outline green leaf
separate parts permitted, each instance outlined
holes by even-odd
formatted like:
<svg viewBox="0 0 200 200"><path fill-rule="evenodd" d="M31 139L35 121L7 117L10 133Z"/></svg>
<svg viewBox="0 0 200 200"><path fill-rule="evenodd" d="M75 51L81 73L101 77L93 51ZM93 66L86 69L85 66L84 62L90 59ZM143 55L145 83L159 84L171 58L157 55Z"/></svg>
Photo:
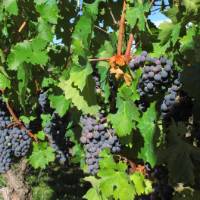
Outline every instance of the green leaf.
<svg viewBox="0 0 200 200"><path fill-rule="evenodd" d="M23 64L19 66L17 72L18 86L19 96L18 96L20 103L24 108L25 105L26 93L28 84L30 79L31 79L31 70L30 66L27 65L27 64Z"/></svg>
<svg viewBox="0 0 200 200"><path fill-rule="evenodd" d="M48 185L43 182L40 181L36 186L32 187L32 199L37 200L44 200L51 199L54 194L54 190Z"/></svg>
<svg viewBox="0 0 200 200"><path fill-rule="evenodd" d="M31 58L28 60L33 64L39 64L43 65L47 63L48 61L48 57L49 59L47 52L48 51L33 51L32 54Z"/></svg>
<svg viewBox="0 0 200 200"><path fill-rule="evenodd" d="M137 2L135 6L136 7L128 7L126 13L126 18L127 22L133 29L136 24L138 26L139 30L144 31L146 27L150 32L150 29L149 29L146 17L146 13L148 13L150 8L150 4L148 3L141 3Z"/></svg>
<svg viewBox="0 0 200 200"><path fill-rule="evenodd" d="M168 42L163 46L161 46L160 43L153 43L153 52L149 54L153 57L160 57L161 55L165 55L166 53L167 48L170 47L170 42Z"/></svg>
<svg viewBox="0 0 200 200"><path fill-rule="evenodd" d="M110 88L109 83L107 79L109 69L109 65L108 62L104 61L101 61L97 63L96 67L100 76L100 82L101 88L103 91L103 95L105 99L106 102L110 101L109 100L110 92ZM98 52L97 56L100 58L110 57L114 54L114 50L111 43L107 41L105 41L105 42L101 47Z"/></svg>
<svg viewBox="0 0 200 200"><path fill-rule="evenodd" d="M55 109L56 111L61 117L65 115L68 110L70 105L70 101L65 99L64 95L54 96L55 95L51 95L49 96L50 102L51 107Z"/></svg>
<svg viewBox="0 0 200 200"><path fill-rule="evenodd" d="M133 182L135 186L136 192L139 195L151 193L153 190L151 182L149 182L145 179L144 175L138 172L133 173L130 177L130 178Z"/></svg>
<svg viewBox="0 0 200 200"><path fill-rule="evenodd" d="M170 18L173 23L177 23L178 22L178 18L177 18L179 10L180 9L176 6L173 6L175 7L170 8L163 12L168 18Z"/></svg>
<svg viewBox="0 0 200 200"><path fill-rule="evenodd" d="M98 113L99 107L96 105L89 106L87 102L85 101L84 97L80 95L80 91L77 88L73 87L73 84L72 80L68 79L70 80L63 80L59 83L59 87L64 91L65 98L68 100L70 99L72 102L77 108L79 110L83 111L83 113L90 114L94 114L94 115Z"/></svg>
<svg viewBox="0 0 200 200"><path fill-rule="evenodd" d="M18 66L22 64L24 61L28 62L30 57L32 56L31 44L30 42L25 40L26 41L20 42L22 43L18 43L11 49L11 53L9 55L7 60L8 64L10 70L17 70Z"/></svg>
<svg viewBox="0 0 200 200"><path fill-rule="evenodd" d="M181 23L175 24L174 24L170 22L165 22L159 25L161 26L159 26L160 30L159 37L161 45L164 45L170 41L172 41L173 46L178 41L180 33L181 27Z"/></svg>
<svg viewBox="0 0 200 200"><path fill-rule="evenodd" d="M46 42L51 42L53 39L53 34L54 30L50 24L40 17L38 19L38 37L42 39L48 41Z"/></svg>
<svg viewBox="0 0 200 200"><path fill-rule="evenodd" d="M45 169L45 168L49 163L54 161L55 160L55 156L54 151L51 147L48 146L46 142L41 142L43 143L33 143L33 151L29 158L29 161L33 168L38 169L38 168Z"/></svg>
<svg viewBox="0 0 200 200"><path fill-rule="evenodd" d="M6 11L11 15L18 15L18 11L17 0L3 0L3 6L4 6Z"/></svg>
<svg viewBox="0 0 200 200"><path fill-rule="evenodd" d="M108 115L108 119L112 124L113 127L116 131L117 135L121 137L124 136L130 135L133 128L135 128L135 120L136 122L139 118L139 113L134 103L130 101L124 101L120 100L118 104L118 110L116 114L110 114Z"/></svg>
<svg viewBox="0 0 200 200"><path fill-rule="evenodd" d="M101 195L98 194L95 188L90 188L92 189L89 189L85 195L84 194L83 198L89 200L95 200L93 199L98 200L105 200L107 199L102 199Z"/></svg>
<svg viewBox="0 0 200 200"><path fill-rule="evenodd" d="M119 162L121 163L116 163L110 154L106 154L105 153L101 154L102 158L100 161L100 167L98 175L101 178L99 184L99 188L104 196L108 198L112 196L117 200L117 199L122 200L133 200L135 196L136 195L134 186L131 182L128 175L127 176L126 171L127 167L125 163Z"/></svg>
<svg viewBox="0 0 200 200"><path fill-rule="evenodd" d="M180 39L181 47L181 52L183 52L189 49L193 49L195 45L195 43L194 38L197 33L197 28L194 26L190 27L187 30L187 32L185 36L184 36Z"/></svg>
<svg viewBox="0 0 200 200"><path fill-rule="evenodd" d="M45 133L43 131L39 131L37 134L37 138L43 141L45 140Z"/></svg>
<svg viewBox="0 0 200 200"><path fill-rule="evenodd" d="M77 86L80 90L82 93L84 86L85 88L87 77L92 73L92 69L90 64L88 63L86 67L82 68L74 67L70 73L70 80L75 84L73 85Z"/></svg>
<svg viewBox="0 0 200 200"><path fill-rule="evenodd" d="M59 9L58 9L56 0L47 0L49 1L45 1L45 3L41 3L41 1L34 1L37 3L36 6L37 11L39 12L41 17L45 20L50 23L55 24L57 23L57 20L59 16Z"/></svg>
<svg viewBox="0 0 200 200"><path fill-rule="evenodd" d="M173 28L173 30L171 36L171 40L173 45L175 45L179 38L181 28L181 24L179 23L177 24L175 24Z"/></svg>
<svg viewBox="0 0 200 200"><path fill-rule="evenodd" d="M32 40L31 45L33 51L44 50L47 44L47 41L45 40L41 37L38 36L36 37Z"/></svg>
<svg viewBox="0 0 200 200"><path fill-rule="evenodd" d="M106 0L95 0L95 2L89 4L85 3L84 2L84 7L83 12L84 14L88 14L92 17L95 19L93 20L95 20L98 13L98 7L100 2L106 2Z"/></svg>
<svg viewBox="0 0 200 200"><path fill-rule="evenodd" d="M5 90L6 88L10 88L11 85L9 84L11 84L9 79L2 73L0 73L0 89Z"/></svg>
<svg viewBox="0 0 200 200"><path fill-rule="evenodd" d="M144 146L143 146L139 155L139 157L143 159L146 162L148 162L152 165L150 166L154 166L156 162L156 158L155 156L153 139L155 131L155 127L156 113L155 103L152 103L145 113L144 113L137 126L139 129L141 134L144 139Z"/></svg>
<svg viewBox="0 0 200 200"><path fill-rule="evenodd" d="M158 37L160 41L160 44L163 45L167 43L170 39L174 26L171 22L163 22L165 23L161 23L159 27L160 31L159 33L159 37Z"/></svg>
<svg viewBox="0 0 200 200"><path fill-rule="evenodd" d="M88 50L90 46L92 33L93 29L93 23L95 20L98 13L98 9L99 3L105 1L103 0L95 0L95 2L91 4L84 4L83 13L76 25L74 31L72 35L73 40L72 41L71 49L73 52L73 54L77 56L78 55L83 57L83 58L90 54L89 53Z"/></svg>
<svg viewBox="0 0 200 200"><path fill-rule="evenodd" d="M200 7L200 0L191 0L193 1L189 0L183 0L183 2L186 8L187 12L191 12L189 13L194 12L196 13Z"/></svg>

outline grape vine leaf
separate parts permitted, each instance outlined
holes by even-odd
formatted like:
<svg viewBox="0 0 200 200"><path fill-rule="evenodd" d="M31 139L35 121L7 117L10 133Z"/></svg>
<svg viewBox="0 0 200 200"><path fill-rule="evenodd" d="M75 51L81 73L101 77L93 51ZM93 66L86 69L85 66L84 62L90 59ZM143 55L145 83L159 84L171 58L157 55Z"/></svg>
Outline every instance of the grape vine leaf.
<svg viewBox="0 0 200 200"><path fill-rule="evenodd" d="M175 7L172 7L163 12L168 18L170 18L173 23L177 23L178 21L178 16L179 8L177 6L173 6Z"/></svg>
<svg viewBox="0 0 200 200"><path fill-rule="evenodd" d="M63 117L68 110L70 105L70 100L65 100L67 99L63 96L65 95L56 95L58 96L53 95L49 95L50 104L52 108L54 108L61 118L62 117Z"/></svg>
<svg viewBox="0 0 200 200"><path fill-rule="evenodd" d="M150 107L147 110L143 115L139 121L138 125L137 125L144 140L144 145L141 150L139 154L139 157L143 159L146 162L148 162L152 165L150 166L154 166L156 162L156 158L155 156L153 139L155 131L156 112L155 103L156 102L152 103L151 103Z"/></svg>
<svg viewBox="0 0 200 200"><path fill-rule="evenodd" d="M174 24L173 29L171 36L171 40L173 45L175 45L179 38L180 33L181 29L181 23L176 23L178 24Z"/></svg>
<svg viewBox="0 0 200 200"><path fill-rule="evenodd" d="M87 192L83 197L84 199L91 200L95 200L93 199L98 200L109 200L106 198L104 198L98 194L97 190L94 188L90 188Z"/></svg>
<svg viewBox="0 0 200 200"><path fill-rule="evenodd" d="M9 79L2 73L0 73L0 89L5 90L6 88L10 88L11 84Z"/></svg>
<svg viewBox="0 0 200 200"><path fill-rule="evenodd" d="M23 63L23 62L35 64L39 64L43 65L47 63L48 59L47 51L42 49L45 49L46 43L46 41L41 38L35 38L31 41L28 41L26 40L22 42L18 43L12 48L7 60L9 67L10 70L17 70L19 65Z"/></svg>
<svg viewBox="0 0 200 200"><path fill-rule="evenodd" d="M151 193L153 190L151 181L147 179L145 179L145 177L142 173L137 172L133 173L131 176L130 174L130 178L133 182L135 187L136 192L138 195L147 194Z"/></svg>
<svg viewBox="0 0 200 200"><path fill-rule="evenodd" d="M71 79L67 80L61 80L60 84L59 82L59 86L64 92L65 97L67 100L71 99L72 103L78 108L76 109L83 111L83 113L90 114L94 114L94 115L98 113L99 107L97 105L93 105L89 106L87 102L85 100L83 96L81 96L80 91L75 87L73 87L73 83Z"/></svg>
<svg viewBox="0 0 200 200"><path fill-rule="evenodd" d="M105 196L106 197L108 198L112 196L116 199L123 200L131 200L135 198L136 192L134 186L131 181L127 173L126 172L127 168L126 164L121 162L117 163L116 164L112 156L105 151L100 154L102 158L99 163L100 167L99 171L97 175L101 178L100 181L99 188Z"/></svg>
<svg viewBox="0 0 200 200"><path fill-rule="evenodd" d="M42 1L35 1L36 3L36 8L38 12L39 12L41 17L45 20L50 23L55 24L57 23L57 20L59 16L59 9L58 9L56 0L52 0L50 1L46 1L43 3L40 2Z"/></svg>
<svg viewBox="0 0 200 200"><path fill-rule="evenodd" d="M137 69L134 73L133 75L134 79L132 82L133 83L129 86L128 86L125 84L124 84L119 88L119 92L118 93L121 99L122 98L124 100L128 100L135 101L140 99L140 98L139 94L137 90L139 78L140 78L142 73L141 69Z"/></svg>
<svg viewBox="0 0 200 200"><path fill-rule="evenodd" d="M53 34L54 30L52 26L50 24L40 17L38 19L38 29L37 27L38 33L38 37L42 39L47 41L48 42L52 41L53 37Z"/></svg>
<svg viewBox="0 0 200 200"><path fill-rule="evenodd" d="M11 49L11 53L9 55L7 60L8 64L10 70L17 70L18 66L24 62L25 61L29 62L28 61L28 60L31 56L32 52L31 50L31 46L29 41L24 41L20 43L18 43Z"/></svg>
<svg viewBox="0 0 200 200"><path fill-rule="evenodd" d="M160 31L159 36L160 44L163 45L167 44L169 40L171 41L173 45L175 45L179 38L181 27L181 23L174 24L170 22L163 22L165 23L161 23L159 27Z"/></svg>
<svg viewBox="0 0 200 200"><path fill-rule="evenodd" d="M98 7L99 3L103 0L96 0L94 3L90 4L85 4L83 10L83 14L80 18L75 27L75 29L72 35L73 40L72 41L71 50L72 50L74 55L78 55L84 57L88 55L89 54L88 51L90 45L92 33L93 23L98 13Z"/></svg>
<svg viewBox="0 0 200 200"><path fill-rule="evenodd" d="M46 185L48 184L41 181L39 181L39 183L35 186L31 188L32 192L32 199L37 200L44 200L51 199L54 194L54 190L48 185Z"/></svg>
<svg viewBox="0 0 200 200"><path fill-rule="evenodd" d="M3 5L6 11L11 15L18 15L18 9L17 0L3 0Z"/></svg>
<svg viewBox="0 0 200 200"><path fill-rule="evenodd" d="M170 38L173 28L173 24L170 22L163 22L165 23L161 23L159 27L160 30L158 38L159 38L161 46L162 45L163 45L167 43Z"/></svg>
<svg viewBox="0 0 200 200"><path fill-rule="evenodd" d="M19 65L17 73L18 85L19 96L18 96L20 103L24 109L25 104L26 94L27 88L29 81L31 78L31 70L30 66L29 66L26 64L23 64Z"/></svg>
<svg viewBox="0 0 200 200"><path fill-rule="evenodd" d="M125 101L118 97L118 101L117 105L118 109L117 113L108 115L108 121L110 121L113 127L116 131L117 135L120 137L126 136L131 134L132 129L135 128L136 121L140 120L139 119L139 114L138 110L136 106L133 102L129 101Z"/></svg>
<svg viewBox="0 0 200 200"><path fill-rule="evenodd" d="M101 88L103 91L103 95L105 99L106 102L110 101L109 100L110 92L110 88L109 83L107 79L108 74L109 66L108 62L102 61L101 61L97 63L96 67L100 76L100 84ZM114 50L111 43L109 41L105 41L105 42L101 47L98 52L97 56L100 58L106 57L110 57L114 54Z"/></svg>
<svg viewBox="0 0 200 200"><path fill-rule="evenodd" d="M146 27L150 32L150 30L148 26L146 15L147 12L149 12L150 6L150 4L148 3L143 3L137 2L139 3L136 3L135 7L128 7L126 13L126 19L128 24L133 28L137 23L139 30L144 31Z"/></svg>
<svg viewBox="0 0 200 200"><path fill-rule="evenodd" d="M80 89L81 93L82 92L86 84L87 78L92 72L92 69L90 64L88 62L87 66L86 66L83 68L82 69L77 67L74 67L72 71L71 69L70 75L70 79L74 84L76 86Z"/></svg>
<svg viewBox="0 0 200 200"><path fill-rule="evenodd" d="M190 12L195 12L195 14L198 10L200 6L200 0L191 0L193 1L189 0L183 0L183 2L185 6L187 11Z"/></svg>
<svg viewBox="0 0 200 200"><path fill-rule="evenodd" d="M166 149L160 152L160 161L163 162L167 163L167 164L169 171L169 176L171 180L173 183L177 183L182 182L188 184L194 184L195 177L194 172L195 165L194 161L196 161L200 162L200 150L196 147L193 146L185 141L184 141L183 137L187 132L186 126L181 123L176 124L172 123L169 128L168 137L168 145Z"/></svg>
<svg viewBox="0 0 200 200"><path fill-rule="evenodd" d="M160 57L161 55L165 55L167 49L170 45L170 42L168 42L163 46L161 46L160 43L153 43L153 52L149 54L153 57Z"/></svg>
<svg viewBox="0 0 200 200"><path fill-rule="evenodd" d="M33 168L38 169L38 168L45 169L45 168L49 163L54 161L55 159L55 154L53 149L49 146L48 146L47 142L45 142L35 143L34 141L33 146L33 151L28 160L33 167Z"/></svg>
<svg viewBox="0 0 200 200"><path fill-rule="evenodd" d="M48 61L48 55L46 51L34 51L33 50L32 55L30 59L30 61L31 63L37 65L35 64L39 64L43 65L47 63Z"/></svg>
<svg viewBox="0 0 200 200"><path fill-rule="evenodd" d="M98 189L100 181L96 178L92 176L88 176L90 177L85 177L84 180L91 183L92 187L92 189L91 187L83 197L84 199L91 200L95 199L96 200L106 200L108 199L104 197L100 194L99 187Z"/></svg>
<svg viewBox="0 0 200 200"><path fill-rule="evenodd" d="M194 38L197 33L197 30L195 26L191 26L193 27L189 27L187 30L187 31L186 35L181 38L180 41L181 46L180 51L183 52L189 49L193 49L195 44Z"/></svg>

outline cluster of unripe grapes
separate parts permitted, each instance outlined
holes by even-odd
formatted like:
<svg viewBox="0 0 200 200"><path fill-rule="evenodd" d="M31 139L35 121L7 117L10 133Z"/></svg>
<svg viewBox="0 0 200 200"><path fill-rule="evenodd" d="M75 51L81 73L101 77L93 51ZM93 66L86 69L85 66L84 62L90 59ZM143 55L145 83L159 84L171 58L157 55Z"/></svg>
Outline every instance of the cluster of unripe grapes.
<svg viewBox="0 0 200 200"><path fill-rule="evenodd" d="M94 175L98 172L99 166L99 162L100 158L99 154L103 149L108 148L110 149L112 153L116 153L120 151L121 150L121 146L118 139L115 135L115 131L111 128L108 127L106 120L106 118L103 113L100 113L98 117L94 117L86 115L82 116L80 120L82 127L82 135L79 141L83 144L85 152L86 159L86 163L88 166L88 172Z"/></svg>
<svg viewBox="0 0 200 200"><path fill-rule="evenodd" d="M11 126L12 123L8 114L7 113L4 103L0 100L0 173L4 173L8 170L10 169L14 157L21 157L25 156L28 152L31 144L31 139L28 135L27 131L25 130L21 130L19 127L15 126Z"/></svg>

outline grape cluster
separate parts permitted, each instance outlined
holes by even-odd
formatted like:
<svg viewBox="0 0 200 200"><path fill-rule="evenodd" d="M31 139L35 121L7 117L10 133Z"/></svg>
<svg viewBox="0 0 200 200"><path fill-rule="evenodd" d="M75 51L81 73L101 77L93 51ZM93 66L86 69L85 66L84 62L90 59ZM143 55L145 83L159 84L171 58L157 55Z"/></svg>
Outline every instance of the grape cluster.
<svg viewBox="0 0 200 200"><path fill-rule="evenodd" d="M157 94L161 92L166 90L169 84L171 84L175 76L175 72L171 61L166 59L163 57L159 58L161 59L153 58L149 57L146 51L142 52L141 56L139 56L132 60L129 65L132 69L134 69L140 66L144 67L143 68L142 75L139 81L138 90L139 93L141 97L152 97Z"/></svg>
<svg viewBox="0 0 200 200"><path fill-rule="evenodd" d="M56 154L56 160L62 165L66 163L68 155L67 148L67 146L65 138L66 124L64 119L58 116L58 114L50 108L50 104L48 98L47 91L41 91L40 95L39 93L38 101L42 112L45 113L51 113L51 120L45 125L44 130L45 133L47 138L50 145L54 150Z"/></svg>
<svg viewBox="0 0 200 200"><path fill-rule="evenodd" d="M95 76L94 74L93 79L95 82L95 89L97 94L100 94L101 90L101 87L99 86L101 86L99 77L96 75Z"/></svg>
<svg viewBox="0 0 200 200"><path fill-rule="evenodd" d="M180 92L181 86L179 79L176 79L173 84L172 87L169 88L167 94L165 96L163 101L161 105L161 116L164 118L168 116L169 116L170 113L174 107L178 100L177 101L178 94L179 90Z"/></svg>
<svg viewBox="0 0 200 200"><path fill-rule="evenodd" d="M151 193L152 194L139 196L135 199L140 200L172 200L173 196L174 189L173 188L168 182L168 171L165 166L159 165L161 166L156 166L152 169L151 167L147 170L148 174L147 176L153 181L153 192Z"/></svg>
<svg viewBox="0 0 200 200"><path fill-rule="evenodd" d="M48 99L47 92L41 91L38 98L38 102L42 111L42 112L49 111L49 107L50 108Z"/></svg>
<svg viewBox="0 0 200 200"><path fill-rule="evenodd" d="M2 173L6 172L10 168L12 161L14 157L22 157L26 155L29 150L31 144L31 140L26 131L24 130L19 129L18 127L14 127L10 126L11 122L9 117L8 116L4 105L3 102L0 102L0 109L1 107L0 114L0 173Z"/></svg>
<svg viewBox="0 0 200 200"><path fill-rule="evenodd" d="M61 164L65 164L67 160L68 155L67 148L67 144L65 138L66 124L64 119L60 118L56 112L55 111L52 115L52 117L49 123L48 122L44 128L44 131L46 134L49 142L51 146L55 151L56 153L56 157L57 161Z"/></svg>
<svg viewBox="0 0 200 200"><path fill-rule="evenodd" d="M154 191L151 195L151 199L160 200L158 199L164 200L168 200L172 199L173 195L173 190L172 186L169 185L168 180L168 170L163 166L156 166L152 171L151 177L152 176L154 180L153 188L154 186Z"/></svg>
<svg viewBox="0 0 200 200"><path fill-rule="evenodd" d="M82 135L80 139L81 143L85 146L84 147L86 154L86 163L88 166L88 172L92 174L96 174L98 172L98 168L99 168L98 162L100 158L99 154L104 148L108 148L110 149L112 153L116 153L120 151L121 150L121 146L118 139L115 135L115 133L113 129L109 128L106 122L106 117L101 113L100 113L98 118L93 117L86 115L81 117L80 121L82 125L83 129L82 130Z"/></svg>

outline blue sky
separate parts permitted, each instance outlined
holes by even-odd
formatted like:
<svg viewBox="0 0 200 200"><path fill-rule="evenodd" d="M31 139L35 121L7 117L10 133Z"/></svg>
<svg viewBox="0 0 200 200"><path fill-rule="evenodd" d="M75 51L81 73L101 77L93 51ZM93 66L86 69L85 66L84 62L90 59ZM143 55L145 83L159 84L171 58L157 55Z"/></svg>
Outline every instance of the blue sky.
<svg viewBox="0 0 200 200"><path fill-rule="evenodd" d="M148 17L156 26L159 26L159 24L165 21L169 20L170 19L166 17L166 16L159 12L152 14Z"/></svg>
<svg viewBox="0 0 200 200"><path fill-rule="evenodd" d="M165 15L164 15L158 11L157 11L153 13L148 17L148 18L158 26L158 25L164 21L169 20L166 16L165 18ZM168 4L168 0L165 0L165 3Z"/></svg>

